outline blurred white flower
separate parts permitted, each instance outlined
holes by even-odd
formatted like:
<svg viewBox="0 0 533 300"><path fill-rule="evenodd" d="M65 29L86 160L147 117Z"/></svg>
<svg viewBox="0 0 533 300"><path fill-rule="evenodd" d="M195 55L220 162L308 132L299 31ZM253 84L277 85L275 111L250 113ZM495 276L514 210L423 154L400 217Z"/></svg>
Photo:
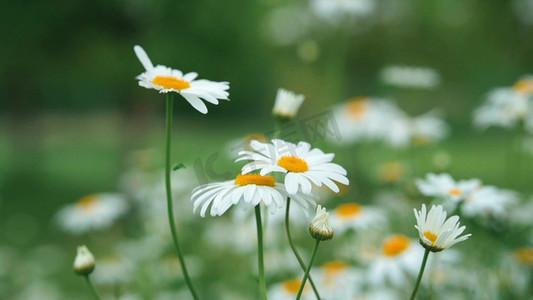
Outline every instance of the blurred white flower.
<svg viewBox="0 0 533 300"><path fill-rule="evenodd" d="M98 263L98 267L96 268L92 277L95 283L105 285L113 286L119 284L123 284L131 282L133 280L135 273L135 266L132 261L125 257L111 256L106 256L108 257L99 258Z"/></svg>
<svg viewBox="0 0 533 300"><path fill-rule="evenodd" d="M211 207L210 216L220 216L226 212L231 206L239 204L240 202L255 206L261 203L267 206L271 209L271 213L275 213L277 209L282 208L288 196L307 211L309 206L313 207L315 202L310 195L306 195L299 192L292 195L288 195L284 185L280 183L276 183L273 176L263 176L256 174L239 174L235 180L213 183L200 186L193 190L191 198L194 204L194 212L200 207L200 214L203 218L210 205Z"/></svg>
<svg viewBox="0 0 533 300"><path fill-rule="evenodd" d="M314 14L318 17L330 23L337 24L354 17L358 17L368 15L374 12L375 8L375 3L371 0L311 0L310 6Z"/></svg>
<svg viewBox="0 0 533 300"><path fill-rule="evenodd" d="M380 253L371 260L367 270L367 278L369 285L377 287L382 287L389 284L395 287L401 287L409 282L407 275L416 276L419 266L419 259L423 252L421 248L416 246L416 242L403 235L397 234L386 238L382 244Z"/></svg>
<svg viewBox="0 0 533 300"><path fill-rule="evenodd" d="M456 181L447 173L438 174L428 173L425 179L417 179L415 182L418 189L424 196L440 197L456 203L464 200L470 196L481 187L481 180L475 179Z"/></svg>
<svg viewBox="0 0 533 300"><path fill-rule="evenodd" d="M496 88L489 93L486 101L478 108L474 111L474 125L481 129L485 129L492 126L511 128L523 123L526 129L533 133L533 76L527 75L518 81L511 87Z"/></svg>
<svg viewBox="0 0 533 300"><path fill-rule="evenodd" d="M330 219L331 225L335 232L335 233L339 235L350 229L357 231L366 229L372 227L378 227L384 225L386 222L385 216L379 209L368 206L364 206L354 202L338 205L330 214Z"/></svg>
<svg viewBox="0 0 533 300"><path fill-rule="evenodd" d="M270 143L263 143L256 141L251 141L251 146L255 151L241 151L236 161L247 160L252 160L242 168L242 173L245 174L256 170L260 170L261 176L273 172L279 172L286 173L284 181L287 191L291 196L301 191L305 194L310 194L312 191L313 184L317 186L325 185L335 192L339 192L340 190L336 182L346 185L350 183L346 176L347 171L339 165L331 162L335 155L332 153L326 154L321 150L317 148L311 149L311 144L304 142L300 142L296 145L279 139L275 139Z"/></svg>
<svg viewBox="0 0 533 300"><path fill-rule="evenodd" d="M446 218L447 214L442 205L434 206L430 209L429 213L427 213L425 203L420 211L414 210L417 223L414 227L418 229L421 245L433 252L441 251L450 247L469 238L472 234L467 234L460 237L458 236L466 229L465 225L460 227L458 216L453 216L447 219Z"/></svg>
<svg viewBox="0 0 533 300"><path fill-rule="evenodd" d="M394 65L383 68L381 72L381 78L385 84L401 87L424 89L432 89L438 86L441 80L439 74L433 69L425 67L401 66Z"/></svg>
<svg viewBox="0 0 533 300"><path fill-rule="evenodd" d="M81 234L93 230L104 229L110 227L114 221L124 214L128 210L128 206L127 202L122 195L109 193L89 195L82 198L75 203L67 205L59 210L55 217L56 220L62 229L73 234Z"/></svg>
<svg viewBox="0 0 533 300"><path fill-rule="evenodd" d="M358 299L354 297L360 295L362 288L362 279L364 275L361 270L357 270L351 267L346 261L330 261L325 263L319 267L315 267L311 270L312 276L316 284L322 298L325 299L337 300L348 299Z"/></svg>
<svg viewBox="0 0 533 300"><path fill-rule="evenodd" d="M435 109L415 117L410 117L404 112L393 102L387 100L364 97L356 97L343 104L334 108L334 117L340 132L341 140L340 142L344 144L368 140L373 141L377 140L382 141L394 147L404 147L413 144L424 144L439 141L446 137L449 131L449 126L444 122L441 111Z"/></svg>
<svg viewBox="0 0 533 300"><path fill-rule="evenodd" d="M277 284L272 285L269 289L267 294L269 299L282 300L292 300L296 298L302 282L301 278L296 278L290 279ZM316 298L308 281L306 283L300 299L305 300L316 299Z"/></svg>
<svg viewBox="0 0 533 300"><path fill-rule="evenodd" d="M365 140L377 140L382 138L385 131L390 129L390 120L400 113L399 108L392 102L382 99L363 97L355 97L342 104L334 107L334 118L339 129L341 138L340 142L343 144L348 144Z"/></svg>
<svg viewBox="0 0 533 300"><path fill-rule="evenodd" d="M291 119L295 117L300 107L304 101L305 96L300 94L296 94L293 92L281 88L278 89L273 110L273 114L278 117Z"/></svg>
<svg viewBox="0 0 533 300"><path fill-rule="evenodd" d="M195 109L204 114L208 111L206 105L201 99L216 105L220 102L217 100L228 100L229 93L225 90L229 89L229 82L217 82L206 80L195 80L198 74L194 72L183 74L180 70L174 69L161 65L154 66L146 53L139 45L133 46L137 57L147 71L136 77L139 81L139 85L146 88L158 90L161 93L176 92L183 96Z"/></svg>
<svg viewBox="0 0 533 300"><path fill-rule="evenodd" d="M478 216L490 216L498 218L506 216L509 212L510 206L518 202L518 196L514 191L500 189L493 186L484 186L472 192L460 207L462 215L471 217Z"/></svg>

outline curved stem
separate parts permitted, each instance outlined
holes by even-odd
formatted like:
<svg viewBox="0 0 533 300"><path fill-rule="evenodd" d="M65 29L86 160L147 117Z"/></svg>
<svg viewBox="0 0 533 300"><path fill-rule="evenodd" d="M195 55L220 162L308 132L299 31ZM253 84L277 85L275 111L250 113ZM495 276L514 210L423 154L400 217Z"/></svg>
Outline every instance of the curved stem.
<svg viewBox="0 0 533 300"><path fill-rule="evenodd" d="M312 266L320 241L319 239L316 239L315 245L314 247L310 261L304 275L298 294L296 300L299 300L301 297L301 295L305 286L306 281L309 276L310 268L311 270Z"/></svg>
<svg viewBox="0 0 533 300"><path fill-rule="evenodd" d="M259 281L259 286L261 297L261 299L265 300L267 299L266 286L265 278L264 273L264 269L263 246L263 235L262 228L261 213L260 206L259 204L255 206L256 225L257 229L258 253L258 259Z"/></svg>
<svg viewBox="0 0 533 300"><path fill-rule="evenodd" d="M410 300L414 300L415 297L419 287L422 277L425 267L428 257L430 251L429 248L426 248L421 266L416 283L413 291L411 295Z"/></svg>
<svg viewBox="0 0 533 300"><path fill-rule="evenodd" d="M176 227L174 222L173 207L171 183L171 167L170 162L171 142L172 130L173 108L173 93L166 93L166 143L165 166L165 183L167 203L168 219L174 245L176 249L185 281L192 295L195 300L199 299L199 298L193 286L186 267L184 258L179 244Z"/></svg>
<svg viewBox="0 0 533 300"><path fill-rule="evenodd" d="M289 244L303 271L304 271L308 268L307 267L304 262L296 248L293 242L292 237L290 232L289 223L290 201L290 197L288 197L286 203L285 225L286 233L288 238ZM309 276L309 281L315 294L317 298L317 299L321 299L317 288L311 276Z"/></svg>
<svg viewBox="0 0 533 300"><path fill-rule="evenodd" d="M91 291L95 299L100 300L102 300L101 299L96 290L92 284L88 274L84 276Z"/></svg>

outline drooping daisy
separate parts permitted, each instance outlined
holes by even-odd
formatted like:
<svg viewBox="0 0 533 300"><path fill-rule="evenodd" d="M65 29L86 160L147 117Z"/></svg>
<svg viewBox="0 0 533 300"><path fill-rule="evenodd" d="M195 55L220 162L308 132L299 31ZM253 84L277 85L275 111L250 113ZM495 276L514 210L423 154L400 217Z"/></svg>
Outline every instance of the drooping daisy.
<svg viewBox="0 0 533 300"><path fill-rule="evenodd" d="M467 234L460 237L458 236L465 230L465 226L460 226L458 216L453 216L447 219L446 218L447 214L442 205L434 206L430 209L429 213L427 213L425 203L420 211L414 210L415 216L417 221L417 225L415 225L419 232L420 241L423 246L433 252L441 251L469 238L472 234Z"/></svg>
<svg viewBox="0 0 533 300"><path fill-rule="evenodd" d="M245 174L259 169L262 176L274 172L281 172L286 173L284 182L288 193L291 195L297 194L300 190L305 194L310 194L312 189L312 184L319 186L325 185L335 192L339 192L339 188L335 182L348 185L349 181L346 177L346 170L339 165L331 162L335 156L332 153L326 154L321 150L317 148L311 149L311 145L305 142L301 142L296 145L279 139L275 139L270 143L262 143L254 140L250 144L254 151L241 151L236 161L247 160L252 160L242 168L242 173Z"/></svg>
<svg viewBox="0 0 533 300"><path fill-rule="evenodd" d="M282 118L291 119L295 117L297 113L305 98L305 95L296 94L290 91L280 88L277 93L275 102L273 110L274 115Z"/></svg>
<svg viewBox="0 0 533 300"><path fill-rule="evenodd" d="M73 204L66 205L56 215L56 220L63 230L75 234L81 234L91 230L103 229L111 226L113 222L126 212L128 208L127 201L119 194L104 193L85 196Z"/></svg>
<svg viewBox="0 0 533 300"><path fill-rule="evenodd" d="M161 93L176 92L183 96L195 109L204 114L208 111L205 104L201 99L216 105L220 102L217 100L228 100L229 93L225 90L229 89L229 82L216 82L202 79L195 80L198 74L194 72L183 74L181 70L174 69L161 65L154 66L145 51L140 46L136 45L134 50L139 60L146 70L145 72L136 77L139 81L139 85L146 88L158 90Z"/></svg>
<svg viewBox="0 0 533 300"><path fill-rule="evenodd" d="M220 216L226 212L231 206L241 203L249 204L255 206L261 203L271 208L271 213L275 213L277 209L282 207L287 197L289 196L307 211L310 206L314 208L315 202L309 195L305 195L301 193L296 193L292 195L288 194L283 184L275 182L274 177L255 174L239 174L235 180L228 181L203 185L194 189L191 198L194 204L194 212L200 207L200 214L203 218L207 210L211 205L210 216Z"/></svg>
<svg viewBox="0 0 533 300"><path fill-rule="evenodd" d="M425 180L417 179L416 184L418 189L423 195L428 196L441 197L454 202L458 202L463 200L470 196L475 191L481 187L481 181L478 179L463 180L456 182L448 173L436 174L431 173L426 175Z"/></svg>
<svg viewBox="0 0 533 300"><path fill-rule="evenodd" d="M359 230L363 230L373 226L378 226L383 224L386 220L383 214L378 210L372 207L364 206L354 202L341 204L331 212L331 216L330 218L333 229L340 235L350 229Z"/></svg>

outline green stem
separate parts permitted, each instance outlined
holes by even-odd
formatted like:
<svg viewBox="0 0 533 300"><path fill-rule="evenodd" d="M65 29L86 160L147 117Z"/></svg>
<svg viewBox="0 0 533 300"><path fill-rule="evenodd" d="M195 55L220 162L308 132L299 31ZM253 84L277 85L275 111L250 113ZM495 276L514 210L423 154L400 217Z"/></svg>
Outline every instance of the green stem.
<svg viewBox="0 0 533 300"><path fill-rule="evenodd" d="M285 225L286 233L288 238L289 244L303 271L304 271L308 268L307 267L304 262L296 248L293 242L289 227L290 203L291 198L287 198L286 205ZM321 299L317 288L311 276L309 276L309 280L313 290L317 298L317 299Z"/></svg>
<svg viewBox="0 0 533 300"><path fill-rule="evenodd" d="M300 299L306 282L309 275L310 270L312 267L313 263L320 241L321 240L317 239L316 240L312 254L312 255L307 268L304 275L298 294L296 300L298 300Z"/></svg>
<svg viewBox="0 0 533 300"><path fill-rule="evenodd" d="M429 248L426 248L421 266L416 283L413 291L411 295L410 300L414 300L420 284L422 277L427 261L430 252Z"/></svg>
<svg viewBox="0 0 533 300"><path fill-rule="evenodd" d="M101 299L96 290L92 284L90 280L89 276L88 274L84 276L91 291L95 299L100 300L102 300Z"/></svg>
<svg viewBox="0 0 533 300"><path fill-rule="evenodd" d="M185 281L192 295L195 300L199 299L199 298L193 286L186 267L184 258L179 244L176 227L174 222L173 207L171 183L171 165L170 161L171 145L173 110L173 93L166 93L166 144L165 167L165 183L167 199L167 206L169 225L172 235L174 245L176 249Z"/></svg>
<svg viewBox="0 0 533 300"><path fill-rule="evenodd" d="M261 213L260 206L259 204L255 206L255 211L257 231L258 251L258 259L259 281L259 286L261 297L261 299L265 300L267 299L266 286L265 278L264 273L264 269L263 246L263 235L262 228Z"/></svg>

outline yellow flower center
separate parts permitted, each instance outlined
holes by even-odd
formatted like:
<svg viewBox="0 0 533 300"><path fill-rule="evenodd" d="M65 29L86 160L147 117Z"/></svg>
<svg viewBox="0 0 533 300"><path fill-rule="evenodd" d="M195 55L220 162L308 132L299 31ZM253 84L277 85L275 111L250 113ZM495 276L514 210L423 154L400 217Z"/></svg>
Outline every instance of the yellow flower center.
<svg viewBox="0 0 533 300"><path fill-rule="evenodd" d="M533 248L519 248L519 249L515 251L515 258L520 262L527 265L533 266Z"/></svg>
<svg viewBox="0 0 533 300"><path fill-rule="evenodd" d="M307 162L298 157L292 156L284 156L279 159L277 165L285 169L290 172L298 173L301 172L305 172L309 170Z"/></svg>
<svg viewBox="0 0 533 300"><path fill-rule="evenodd" d="M152 83L156 85L161 86L166 89L172 89L180 91L184 89L186 89L190 87L190 83L188 81L171 76L157 76L153 79Z"/></svg>
<svg viewBox="0 0 533 300"><path fill-rule="evenodd" d="M340 205L335 209L338 215L344 218L354 217L355 216L359 215L362 211L363 207L359 204L355 203L348 203Z"/></svg>
<svg viewBox="0 0 533 300"><path fill-rule="evenodd" d="M429 139L427 137L419 136L414 136L413 139L413 143L416 145L425 145L429 143Z"/></svg>
<svg viewBox="0 0 533 300"><path fill-rule="evenodd" d="M302 282L300 279L290 279L292 280L287 280L282 283L283 288L287 293L296 295L299 292L300 286ZM305 292L305 287L304 290Z"/></svg>
<svg viewBox="0 0 533 300"><path fill-rule="evenodd" d="M339 273L347 269L348 268L348 264L346 262L340 261L331 261L326 263L322 266L322 267L327 275L334 275Z"/></svg>
<svg viewBox="0 0 533 300"><path fill-rule="evenodd" d="M396 256L400 254L406 250L409 246L411 242L410 239L403 235L395 235L393 236L388 238L383 244L383 255L391 257Z"/></svg>
<svg viewBox="0 0 533 300"><path fill-rule="evenodd" d="M366 97L354 97L349 100L346 107L347 113L351 116L356 119L360 119L365 115L367 111L367 107L366 103L368 102L368 98Z"/></svg>
<svg viewBox="0 0 533 300"><path fill-rule="evenodd" d="M235 180L235 184L243 186L252 184L264 186L269 186L274 187L275 185L275 181L273 176L263 176L256 174L238 174Z"/></svg>
<svg viewBox="0 0 533 300"><path fill-rule="evenodd" d="M405 171L404 167L400 162L394 161L392 162L388 162L381 165L379 169L380 177L381 180L385 182L396 182L403 178Z"/></svg>
<svg viewBox="0 0 533 300"><path fill-rule="evenodd" d="M456 188L453 188L448 191L448 192L450 196L460 196L462 195L462 191L460 189Z"/></svg>
<svg viewBox="0 0 533 300"><path fill-rule="evenodd" d="M513 85L513 89L517 92L523 94L533 94L533 79L524 79L520 80Z"/></svg>
<svg viewBox="0 0 533 300"><path fill-rule="evenodd" d="M78 200L77 205L83 209L84 210L89 210L93 207L96 202L98 198L98 196L96 195L87 195L89 196L85 196Z"/></svg>
<svg viewBox="0 0 533 300"><path fill-rule="evenodd" d="M432 244L433 246L438 238L438 235L435 234L431 232L427 231L423 234Z"/></svg>

